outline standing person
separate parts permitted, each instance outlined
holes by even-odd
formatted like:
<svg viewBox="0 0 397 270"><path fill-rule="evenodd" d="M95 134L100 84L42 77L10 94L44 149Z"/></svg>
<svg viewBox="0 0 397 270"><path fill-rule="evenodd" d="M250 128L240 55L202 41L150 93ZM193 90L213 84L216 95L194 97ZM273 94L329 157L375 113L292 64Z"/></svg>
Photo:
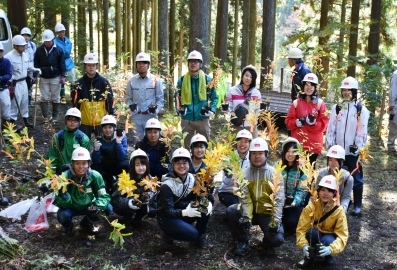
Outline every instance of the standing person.
<svg viewBox="0 0 397 270"><path fill-rule="evenodd" d="M358 160L359 158L359 151L366 145L367 137L368 122L370 113L369 112L364 105L357 100L358 82L355 78L349 76L343 80L340 87L343 100L342 105L336 104L332 106L326 137L327 149L334 145L341 145L345 150L346 154L344 163L347 167L350 173L354 172L352 175L354 179L353 193L354 207L352 214L354 216L361 216L362 199L363 189L363 169L361 164Z"/></svg>
<svg viewBox="0 0 397 270"><path fill-rule="evenodd" d="M34 57L36 50L37 47L35 43L31 41L31 30L27 27L22 28L22 29L20 34L24 37L27 44L25 48L25 52L29 55L29 61L32 65L33 66ZM32 87L36 80L37 79L35 75L32 71L29 71L26 80L28 88L29 107L31 105L32 95Z"/></svg>
<svg viewBox="0 0 397 270"><path fill-rule="evenodd" d="M65 35L66 31L66 30L65 26L61 23L57 23L55 27L55 32L57 36L55 39L55 42L58 47L62 48L64 56L65 62L66 74L65 72L66 79L68 82L73 83L75 82L75 65L71 57L73 46L73 45L69 38ZM65 77L61 77L60 83L61 85L61 90L60 94L61 100L61 104L66 104L65 91Z"/></svg>
<svg viewBox="0 0 397 270"><path fill-rule="evenodd" d="M272 218L271 211L265 204L270 202L269 198L264 194L267 192L266 183L273 180L273 176L277 171L267 163L268 150L268 146L265 140L261 138L256 138L250 142L249 154L250 166L244 172L248 185L245 189L244 196L241 200L241 207L237 204L229 206L226 213L233 239L238 241L237 247L235 248L234 253L237 256L245 256L249 250L249 231L251 224L255 225L259 225L263 233L263 244L272 247L279 247L284 241L284 231L281 223L282 219L282 214L285 197L284 192L284 181L280 181L279 190L274 196L276 201L274 212L277 224L275 233L270 231L269 224Z"/></svg>
<svg viewBox="0 0 397 270"><path fill-rule="evenodd" d="M7 123L14 122L10 118L11 101L10 97L15 98L14 93L11 94L9 90L8 82L11 80L13 71L12 69L12 65L9 59L3 57L4 52L4 48L2 42L0 42L0 102L1 124L1 130L7 128ZM18 130L22 130L19 127Z"/></svg>
<svg viewBox="0 0 397 270"><path fill-rule="evenodd" d="M43 44L37 48L34 58L34 66L41 70L40 80L39 84L41 95L40 105L43 118L45 122L51 120L55 122L58 122L58 117L60 101L60 82L65 76L66 69L65 68L65 62L62 49L57 47L53 40L55 36L51 30L47 29L43 32L42 38ZM49 116L49 102L52 102L52 117Z"/></svg>
<svg viewBox="0 0 397 270"><path fill-rule="evenodd" d="M310 161L312 164L316 161L318 156L321 152L323 147L323 135L328 123L328 118L325 114L326 108L324 101L317 96L318 77L312 73L307 73L302 81L304 85L304 92L299 95L299 98L293 101L288 112L285 122L287 127L291 132L291 137L296 138L302 145L304 150L311 154L310 157Z"/></svg>
<svg viewBox="0 0 397 270"><path fill-rule="evenodd" d="M154 75L149 72L150 62L150 57L146 52L141 52L137 54L135 61L136 68L138 73L133 76L127 83L126 96L126 103L129 107L131 111L132 119L136 129L136 135L137 140L142 140L144 136L144 130L147 121L152 118L158 118L158 114L164 106L164 102L163 83L159 76Z"/></svg>
<svg viewBox="0 0 397 270"><path fill-rule="evenodd" d="M298 48L290 48L288 54L288 63L290 67L294 67L294 70L292 71L291 80L292 81L291 96L292 101L293 101L299 97L300 92L303 92L304 83L302 81L306 74L311 73L311 71L305 64L302 59L303 55L302 51Z"/></svg>
<svg viewBox="0 0 397 270"><path fill-rule="evenodd" d="M286 166L282 173L284 177L285 187L285 202L283 210L283 217L282 219L285 232L291 234L295 233L300 215L305 205L305 201L308 191L308 186L306 182L307 177L300 168L299 159L299 155L297 155L298 148L300 144L298 140L289 136L283 143L282 146L281 158L282 166Z"/></svg>
<svg viewBox="0 0 397 270"><path fill-rule="evenodd" d="M40 69L34 68L32 62L29 61L29 55L26 54L25 51L26 42L24 37L20 35L15 35L12 40L13 46L13 50L7 53L4 57L10 60L12 67L13 72L12 77L12 85L14 92L15 97L11 103L10 116L11 121L15 122L17 120L19 112L22 117L25 125L25 126L29 128L33 128L33 124L28 121L29 114L28 103L28 89L26 79L28 75L28 71L36 71L40 73Z"/></svg>
<svg viewBox="0 0 397 270"><path fill-rule="evenodd" d="M126 137L123 131L121 134L117 134L116 129L117 121L112 115L105 115L101 121L102 136L96 138L94 142L94 148L92 154L92 164L91 168L99 172L104 179L108 193L112 190L116 176L122 173L123 170L128 171L130 166L129 165L127 153L128 148L127 141L127 135Z"/></svg>
<svg viewBox="0 0 397 270"><path fill-rule="evenodd" d="M231 121L237 131L237 132L243 129L250 129L250 124L245 119L246 114L248 113L249 106L249 100L261 100L261 93L256 87L257 72L254 66L248 65L242 69L241 80L239 84L233 87L229 88L226 95L226 101L229 105L229 111L232 111L231 117ZM253 137L256 138L258 133L256 125L253 129ZM258 110L259 108L259 102L258 104Z"/></svg>
<svg viewBox="0 0 397 270"><path fill-rule="evenodd" d="M114 114L113 101L113 93L109 81L97 72L98 60L97 54L93 53L87 53L84 58L84 67L85 73L75 84L71 92L71 97L73 105L81 110L82 116L82 123L80 128L90 139L93 132L95 136L99 136L101 130L100 125L102 117L107 114L112 115Z"/></svg>
<svg viewBox="0 0 397 270"><path fill-rule="evenodd" d="M240 159L240 167L243 171L247 169L250 165L249 158L249 147L252 140L252 134L247 130L240 130L237 134L235 139L236 143L236 148L235 153L239 155ZM222 183L218 191L218 196L221 203L228 207L231 205L239 203L239 199L237 195L234 194L233 189L235 185L232 175L228 175L227 171L223 170Z"/></svg>
<svg viewBox="0 0 397 270"><path fill-rule="evenodd" d="M110 195L106 193L105 185L101 175L96 171L90 169L91 158L88 150L84 148L80 147L74 150L72 154L70 169L62 174L68 179L71 179L75 184L68 184L65 192L61 189L55 197L54 203L59 207L57 214L57 220L62 225L64 232L62 233L66 236L71 235L73 228L73 223L72 218L75 216L84 215L84 217L80 223L81 226L89 235L98 234L98 228L95 223L99 220L99 212L104 211L106 215L110 215L113 211L113 207L110 203ZM76 185L81 185L80 187Z"/></svg>
<svg viewBox="0 0 397 270"><path fill-rule="evenodd" d="M316 189L317 189L320 181L324 176L328 175L332 175L336 177L336 171L339 170L341 174L341 179L339 179L339 190L340 204L343 208L346 214L347 213L349 206L351 198L351 194L353 187L353 178L347 170L343 169L343 163L345 159L345 150L339 145L333 145L328 149L327 156L327 167L323 168L319 170L316 185Z"/></svg>
<svg viewBox="0 0 397 270"><path fill-rule="evenodd" d="M334 199L337 193L338 188L335 177L331 175L327 175L321 179L317 190L319 196L314 203L309 203L304 209L300 217L296 233L297 246L303 250L304 259L297 263L298 268L305 269L311 266L317 256L324 258L323 265L330 266L335 264L334 256L342 252L346 246L348 238L348 229L347 220L344 209L337 205ZM313 254L310 250L316 251Z"/></svg>
<svg viewBox="0 0 397 270"><path fill-rule="evenodd" d="M90 148L90 140L83 132L78 129L80 125L81 121L81 112L76 108L70 108L66 113L64 118L65 122L65 127L54 135L50 144L48 152L48 157L52 162L52 166L56 168L56 173L59 175L62 171L63 165L68 164L71 159L73 151L78 147L83 147L89 150Z"/></svg>
<svg viewBox="0 0 397 270"><path fill-rule="evenodd" d="M207 226L212 210L212 205L209 201L208 210L208 214L204 214L198 211L198 208L191 207L191 202L196 200L197 196L191 191L196 184L195 177L189 173L189 164L191 160L189 151L184 148L178 148L173 153L171 161L172 169L169 173L163 176L159 195L157 221L160 228L165 234L165 235L173 240L186 241L195 243L199 247L210 247L210 244L206 241L205 236Z"/></svg>
<svg viewBox="0 0 397 270"><path fill-rule="evenodd" d="M188 54L188 72L183 76L178 79L177 85L178 91L176 95L176 107L182 118L181 123L182 131L187 133L184 142L185 149L188 149L191 138L196 133L203 134L208 141L210 138L210 127L209 118L215 114L218 99L218 95L214 88L208 88L207 86L212 79L209 75L205 74L201 69L203 60L200 52L194 50Z"/></svg>
<svg viewBox="0 0 397 270"><path fill-rule="evenodd" d="M161 136L161 124L158 119L152 118L147 121L145 127L145 134L142 140L136 144L135 149L141 149L146 152L149 158L150 172L151 176L156 176L159 180L164 174L168 173L169 161L169 148L164 142L160 140Z"/></svg>
<svg viewBox="0 0 397 270"><path fill-rule="evenodd" d="M395 141L397 137L397 117L394 116L397 112L397 70L393 72L393 73L390 80L389 95L389 109L388 107L389 115L389 126L388 124L389 130L388 138L387 142L388 154L389 155L397 156L397 153L395 145Z"/></svg>

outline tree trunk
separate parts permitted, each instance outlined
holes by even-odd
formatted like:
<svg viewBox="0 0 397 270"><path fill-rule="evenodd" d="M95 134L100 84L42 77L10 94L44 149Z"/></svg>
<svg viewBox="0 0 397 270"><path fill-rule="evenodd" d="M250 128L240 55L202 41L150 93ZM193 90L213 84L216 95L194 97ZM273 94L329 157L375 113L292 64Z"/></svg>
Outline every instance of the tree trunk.
<svg viewBox="0 0 397 270"><path fill-rule="evenodd" d="M121 13L122 15L121 6L120 0L116 0L115 3L115 14L116 12L115 21L115 27L116 47L116 59L119 59L122 49L122 41L121 37L122 29L122 18Z"/></svg>
<svg viewBox="0 0 397 270"><path fill-rule="evenodd" d="M92 52L94 51L94 32L93 15L93 4L92 0L88 0L88 8L87 6L88 12L88 19L89 41L89 51Z"/></svg>
<svg viewBox="0 0 397 270"><path fill-rule="evenodd" d="M352 0L351 17L351 22L349 38L349 57L348 55L349 65L347 71L347 76L350 76L355 77L356 69L356 61L357 60L353 59L357 57L357 50L358 30L359 18L360 4L360 0Z"/></svg>
<svg viewBox="0 0 397 270"><path fill-rule="evenodd" d="M158 31L159 41L158 45L159 51L159 63L162 61L165 67L168 65L168 30L169 32L168 25L168 1L166 0L161 0L163 1L159 1L158 10ZM161 71L162 75L166 75L166 68L161 68Z"/></svg>
<svg viewBox="0 0 397 270"><path fill-rule="evenodd" d="M238 47L239 27L239 19L238 21L239 15L239 0L235 0L234 19L234 25L233 44L233 53L232 72L232 85L236 85L237 69L237 61L238 51L239 45Z"/></svg>
<svg viewBox="0 0 397 270"><path fill-rule="evenodd" d="M338 69L339 71L342 67L342 66L344 51L344 45L346 30L346 6L347 0L342 0L341 7L341 17L340 24L341 26L339 34L339 43L337 55L337 61Z"/></svg>
<svg viewBox="0 0 397 270"><path fill-rule="evenodd" d="M86 35L86 26L85 5L85 1L83 0L78 0L77 13L77 37L76 42L78 49L78 59L84 59L84 57L87 51L86 48L87 48Z"/></svg>
<svg viewBox="0 0 397 270"><path fill-rule="evenodd" d="M371 65L376 64L379 59L380 27L381 16L382 6L382 1L380 0L372 0L371 9L371 18L370 29L368 37L368 48L369 58L367 62L368 65Z"/></svg>
<svg viewBox="0 0 397 270"><path fill-rule="evenodd" d="M71 6L69 5L63 5L61 9L61 23L64 25L66 29L65 34L66 36L70 37L70 22Z"/></svg>
<svg viewBox="0 0 397 270"><path fill-rule="evenodd" d="M170 3L170 7L169 26L169 67L170 73L173 77L174 71L176 50L174 49L175 47L175 41L176 37L175 33L176 29L175 19L176 13L176 5L175 0L171 0Z"/></svg>
<svg viewBox="0 0 397 270"><path fill-rule="evenodd" d="M263 3L263 13L262 36L262 48L261 63L261 67L263 67L260 72L260 88L272 88L272 62L274 59L274 49L275 32L276 0L269 0Z"/></svg>
<svg viewBox="0 0 397 270"><path fill-rule="evenodd" d="M26 0L14 1L16 0L7 0L7 14L11 27L13 33L20 33L21 29L27 25L27 16L26 11L27 9Z"/></svg>
<svg viewBox="0 0 397 270"><path fill-rule="evenodd" d="M249 10L250 8L249 25L249 47L248 60L248 64L251 64L255 66L256 62L256 42L257 22L257 7L256 0L248 0L250 1L250 5Z"/></svg>
<svg viewBox="0 0 397 270"><path fill-rule="evenodd" d="M109 21L108 17L109 11L109 0L103 0L103 16L102 45L102 53L103 59L102 63L103 63L105 69L109 68Z"/></svg>
<svg viewBox="0 0 397 270"><path fill-rule="evenodd" d="M242 13L243 11L242 20L242 24L241 39L242 37L241 46L241 64L240 69L241 69L247 65L248 65L249 57L249 49L250 51L249 42L249 23L250 13L249 15L250 9L250 0L244 0L242 4Z"/></svg>
<svg viewBox="0 0 397 270"><path fill-rule="evenodd" d="M131 4L131 0L125 0L124 5L124 16L123 20L124 22L123 27L123 31L124 35L123 36L124 40L123 45L123 52L131 52L131 44L132 30L131 28L132 26L130 18L131 18L131 8L132 10ZM127 53L125 58L124 60L124 64L128 66L132 71L134 67L131 67L131 57L132 59L131 53Z"/></svg>
<svg viewBox="0 0 397 270"><path fill-rule="evenodd" d="M322 63L322 71L318 73L320 83L322 80L322 88L328 89L327 88L327 82L324 77L325 74L326 76L329 72L329 53L330 53L328 45L329 43L329 34L325 34L327 33L326 29L328 24L328 14L330 6L329 0L322 0L321 3L320 27L319 47L320 46L323 50L325 55L321 56Z"/></svg>
<svg viewBox="0 0 397 270"><path fill-rule="evenodd" d="M103 9L101 0L97 0L97 9L96 7L97 15L97 28L96 26L97 34L97 48L96 52L99 58L101 55L101 36L100 32L101 28L102 21L101 23L102 17L102 11ZM101 60L103 60L104 59L99 59L99 63L98 67L100 71L101 69Z"/></svg>
<svg viewBox="0 0 397 270"><path fill-rule="evenodd" d="M154 51L158 51L158 27L157 29L158 23L158 11L157 13L158 7L158 0L152 0L152 19L151 38L151 50Z"/></svg>
<svg viewBox="0 0 397 270"><path fill-rule="evenodd" d="M214 56L220 59L220 64L223 65L227 60L227 47L228 25L228 0L219 0L218 2L216 22L215 46Z"/></svg>

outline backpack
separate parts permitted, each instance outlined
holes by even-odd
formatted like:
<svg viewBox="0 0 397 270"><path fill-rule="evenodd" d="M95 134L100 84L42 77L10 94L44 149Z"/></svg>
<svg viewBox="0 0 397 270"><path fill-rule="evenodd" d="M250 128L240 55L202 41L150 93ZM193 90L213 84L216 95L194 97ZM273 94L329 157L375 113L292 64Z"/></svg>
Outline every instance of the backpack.
<svg viewBox="0 0 397 270"><path fill-rule="evenodd" d="M354 106L356 107L357 113L357 119L361 114L362 108L362 104L359 102L355 105ZM335 108L336 112L336 115L338 115L341 109L341 107L338 103Z"/></svg>
<svg viewBox="0 0 397 270"><path fill-rule="evenodd" d="M58 134L57 138L58 140L58 144L59 150L60 152L63 148L64 144L64 130L62 130L57 133ZM77 129L76 139L81 147L82 145L84 134L81 130Z"/></svg>

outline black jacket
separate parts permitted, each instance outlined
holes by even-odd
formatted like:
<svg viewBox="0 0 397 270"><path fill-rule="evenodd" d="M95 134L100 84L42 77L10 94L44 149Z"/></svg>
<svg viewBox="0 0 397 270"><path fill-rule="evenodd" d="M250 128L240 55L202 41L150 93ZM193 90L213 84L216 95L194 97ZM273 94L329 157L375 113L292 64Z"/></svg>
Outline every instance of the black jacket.
<svg viewBox="0 0 397 270"><path fill-rule="evenodd" d="M64 54L62 49L53 45L47 55L47 50L43 44L37 48L34 58L34 68L40 68L42 73L40 77L48 79L53 78L60 76L65 76L66 71Z"/></svg>

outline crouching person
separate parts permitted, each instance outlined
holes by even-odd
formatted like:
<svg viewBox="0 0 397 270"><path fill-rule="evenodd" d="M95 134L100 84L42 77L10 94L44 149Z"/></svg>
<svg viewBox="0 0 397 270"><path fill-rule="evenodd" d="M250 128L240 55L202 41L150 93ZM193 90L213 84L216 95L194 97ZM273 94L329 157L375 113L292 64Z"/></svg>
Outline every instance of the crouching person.
<svg viewBox="0 0 397 270"><path fill-rule="evenodd" d="M170 240L175 240L186 241L195 243L199 247L205 247L209 248L212 246L205 240L205 234L207 229L207 225L212 211L212 205L209 201L208 210L208 214L204 214L198 211L198 208L193 208L191 202L197 199L197 195L193 194L192 190L195 185L195 177L189 172L189 164L191 160L190 154L188 150L184 148L178 148L173 153L171 161L172 170L162 178L163 183L160 188L157 217L158 224L161 229Z"/></svg>
<svg viewBox="0 0 397 270"><path fill-rule="evenodd" d="M104 180L98 172L90 169L90 165L91 159L89 151L85 148L79 147L73 151L71 160L70 169L61 174L75 183L69 183L65 192L63 194L61 189L55 197L55 203L59 208L57 215L57 220L62 224L64 231L64 235L71 235L73 228L73 223L72 219L74 216L85 215L80 224L80 226L89 234L96 234L98 230L94 223L100 218L98 216L101 211L105 211L106 216L107 215L111 214L113 210L110 201L110 195L106 193Z"/></svg>
<svg viewBox="0 0 397 270"><path fill-rule="evenodd" d="M309 203L304 209L300 217L296 233L297 246L303 250L304 259L297 264L298 268L302 269L306 269L316 260L322 261L326 265L332 265L336 262L333 257L344 250L348 239L348 230L347 221L344 209L336 204L335 199L338 187L335 176L327 175L321 179L317 189L318 195L318 199L313 203Z"/></svg>
<svg viewBox="0 0 397 270"><path fill-rule="evenodd" d="M249 231L251 224L255 225L259 225L264 234L263 241L263 245L271 247L279 247L284 241L284 231L281 223L283 207L285 198L284 191L284 182L282 179L279 186L279 191L274 195L276 203L275 208L275 220L277 224L276 228L270 228L269 224L272 218L271 211L265 204L270 203L268 196L265 195L265 192L269 192L266 183L268 181L272 181L273 176L276 172L274 168L266 163L268 154L268 146L265 140L261 138L256 138L250 142L249 154L250 166L244 172L246 178L249 182L247 187L244 191L244 196L241 200L241 208L236 204L229 206L226 213L230 227L233 239L238 241L234 254L238 256L245 256L249 250Z"/></svg>

